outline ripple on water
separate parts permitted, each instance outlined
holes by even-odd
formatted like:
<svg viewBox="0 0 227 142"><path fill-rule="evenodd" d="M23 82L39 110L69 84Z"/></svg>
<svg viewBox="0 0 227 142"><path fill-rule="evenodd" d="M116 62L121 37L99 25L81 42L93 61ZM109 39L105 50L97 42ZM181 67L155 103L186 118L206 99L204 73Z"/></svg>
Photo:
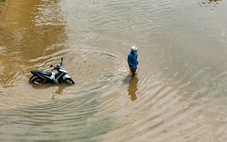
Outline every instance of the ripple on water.
<svg viewBox="0 0 227 142"><path fill-rule="evenodd" d="M122 2L118 1L62 1L62 10L66 13L61 13L68 21L67 29L62 26L62 21L55 21L54 12L58 4L44 0L42 4L38 4L38 12L43 12L43 17L33 17L36 24L51 33L56 34L60 32L54 32L58 27L61 31L69 30L67 43L63 40L50 42L44 52L37 54L35 59L31 57L25 70L36 67L47 70L50 63L58 63L60 58L64 56L64 66L75 81L75 85L69 87L64 85L36 86L26 83L9 88L0 88L1 96L1 109L4 110L4 106L11 106L0 114L0 140L5 141L29 141L33 140L42 141L130 141L174 141L226 141L226 135L226 89L226 74L225 67L218 66L224 61L215 56L224 57L220 50L225 48L212 48L205 41L211 36L219 37L214 30L221 30L221 21L217 26L209 26L217 24L199 15L211 16L203 11L195 10L189 10L195 2L187 1L126 1ZM141 45L139 56L140 62L137 76L132 79L129 75L129 70L125 57L126 49L121 45L129 45L136 41ZM13 35L22 41L23 30L19 30ZM59 25L49 31L47 25ZM45 35L41 30L37 37ZM18 78L19 74L16 74L13 78ZM221 63L214 65L215 61ZM21 77L22 81L28 79Z"/></svg>

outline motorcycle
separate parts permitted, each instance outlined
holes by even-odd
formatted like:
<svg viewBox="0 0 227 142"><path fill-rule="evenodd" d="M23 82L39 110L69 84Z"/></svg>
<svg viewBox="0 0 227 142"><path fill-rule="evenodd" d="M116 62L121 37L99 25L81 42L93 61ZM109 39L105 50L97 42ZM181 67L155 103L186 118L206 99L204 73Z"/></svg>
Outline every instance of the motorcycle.
<svg viewBox="0 0 227 142"><path fill-rule="evenodd" d="M70 84L72 84L70 85L75 84L71 77L69 76L67 71L62 67L63 65L63 58L61 58L61 62L55 66L51 64L51 65L49 66L54 68L51 70L56 70L57 72L58 73L52 72L50 72L38 70L31 70L32 76L29 80L29 81L34 84L39 84L54 83L58 84L61 83L65 82L65 83Z"/></svg>

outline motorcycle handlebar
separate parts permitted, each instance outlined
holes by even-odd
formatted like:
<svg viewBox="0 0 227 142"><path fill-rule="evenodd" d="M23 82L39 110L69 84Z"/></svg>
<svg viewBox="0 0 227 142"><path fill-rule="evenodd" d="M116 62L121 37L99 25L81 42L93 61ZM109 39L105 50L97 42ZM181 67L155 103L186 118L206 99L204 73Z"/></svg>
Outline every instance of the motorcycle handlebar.
<svg viewBox="0 0 227 142"><path fill-rule="evenodd" d="M54 67L53 71L54 70L58 70L57 71L63 66L63 58L62 56L61 61L58 65L54 66L55 65L51 64L50 67Z"/></svg>

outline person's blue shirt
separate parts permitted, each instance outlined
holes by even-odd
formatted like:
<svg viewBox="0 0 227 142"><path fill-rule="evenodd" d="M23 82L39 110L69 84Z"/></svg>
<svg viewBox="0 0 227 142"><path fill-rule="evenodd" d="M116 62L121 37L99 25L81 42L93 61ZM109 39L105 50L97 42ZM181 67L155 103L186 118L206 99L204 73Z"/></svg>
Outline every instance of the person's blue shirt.
<svg viewBox="0 0 227 142"><path fill-rule="evenodd" d="M138 61L137 59L138 55L136 52L131 51L128 55L128 64L131 69L136 70L137 69Z"/></svg>

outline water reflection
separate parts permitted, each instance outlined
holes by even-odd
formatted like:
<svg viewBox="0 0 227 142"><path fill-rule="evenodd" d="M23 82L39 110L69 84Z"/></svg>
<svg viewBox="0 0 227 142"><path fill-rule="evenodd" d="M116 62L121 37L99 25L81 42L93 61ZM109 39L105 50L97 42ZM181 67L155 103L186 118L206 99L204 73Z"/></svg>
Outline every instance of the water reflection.
<svg viewBox="0 0 227 142"><path fill-rule="evenodd" d="M209 0L210 4L212 2L217 2L222 0Z"/></svg>
<svg viewBox="0 0 227 142"><path fill-rule="evenodd" d="M139 77L135 76L134 77L133 76L129 82L128 93L129 96L131 96L131 100L134 101L137 99L136 91L138 90L137 87L138 82L138 78Z"/></svg>
<svg viewBox="0 0 227 142"><path fill-rule="evenodd" d="M153 141L157 142L194 141L226 141L227 136L226 93L227 74L225 61L227 60L226 42L223 38L226 32L226 17L224 1L217 2L221 5L217 11L213 12L208 11L216 2L208 4L209 0L204 0L203 9L194 5L199 1L174 1L170 0L160 1L114 1L104 1L46 0L21 1L16 0L10 0L11 4L9 10L17 12L7 15L7 21L0 19L0 51L1 55L0 64L0 71L2 75L0 79L0 108L1 112L0 135L2 141L72 141L92 142L96 141L119 142L125 141L130 142L140 141L145 142ZM27 85L27 77L31 77L30 70L34 69L47 70L50 63L54 64L67 50L65 66L73 75L79 84L69 87L54 85L35 86ZM128 52L128 45L135 43L141 47L141 57L140 76L132 78L127 76L128 67L124 57ZM62 2L63 11L66 16L58 19L54 12L58 12L57 1ZM14 81L17 86L9 88L1 88L2 84L10 86L13 82L7 80L23 78L22 85ZM35 6L26 6L31 2ZM64 18L67 23L64 26ZM26 16L27 12L32 14ZM1 23L5 23L3 27Z"/></svg>
<svg viewBox="0 0 227 142"><path fill-rule="evenodd" d="M0 28L0 50L3 46L3 52L2 57L0 60L0 66L2 66L2 69L0 73L0 84L5 88L11 87L15 86L24 80L29 73L30 76L30 70L36 68L42 68L45 63L54 56L58 55L58 53L68 47L64 44L67 39L66 31L63 17L61 17L61 11L59 7L59 1L55 0L50 2L41 0L33 1L27 1L22 3L18 0L14 0L7 8L13 10L8 10L5 14L1 19Z"/></svg>
<svg viewBox="0 0 227 142"><path fill-rule="evenodd" d="M48 89L52 87L57 87L57 91L56 89L55 94L61 95L67 87L70 87L70 85L66 84L62 83L64 84L58 84L58 85L51 83L49 84L41 84L37 85L35 84L31 84L32 88L35 89L42 89L40 90Z"/></svg>
<svg viewBox="0 0 227 142"><path fill-rule="evenodd" d="M67 87L70 87L70 85L66 84L60 84L62 85L58 85L58 88L55 92L55 94L57 94L61 95Z"/></svg>
<svg viewBox="0 0 227 142"><path fill-rule="evenodd" d="M29 82L33 89L41 89L41 90L50 88L51 86L51 84L42 84L36 85L38 84L33 84Z"/></svg>
<svg viewBox="0 0 227 142"><path fill-rule="evenodd" d="M210 0L206 1L203 1L201 6L200 2L199 4L202 8L202 5L205 5L205 7L211 7L209 6L214 7L218 6L216 5L220 3L217 3L223 1L221 0Z"/></svg>

